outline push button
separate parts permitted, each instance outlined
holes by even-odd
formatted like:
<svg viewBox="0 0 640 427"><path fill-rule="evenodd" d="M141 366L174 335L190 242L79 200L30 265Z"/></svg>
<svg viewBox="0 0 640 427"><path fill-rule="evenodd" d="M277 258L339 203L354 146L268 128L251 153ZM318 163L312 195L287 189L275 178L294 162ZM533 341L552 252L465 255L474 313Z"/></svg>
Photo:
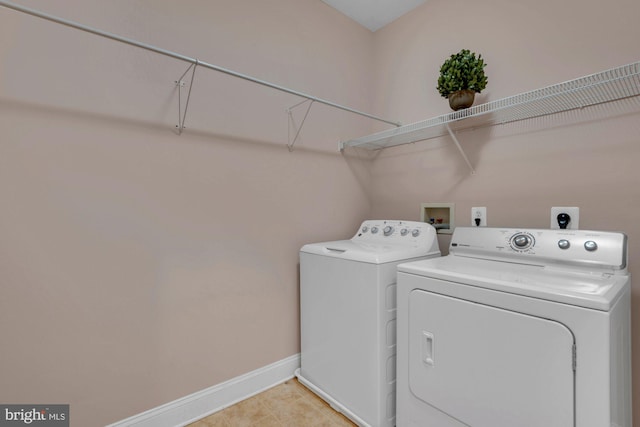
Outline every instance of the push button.
<svg viewBox="0 0 640 427"><path fill-rule="evenodd" d="M594 241L588 241L584 243L584 247L587 251L591 252L596 251L598 247L596 242Z"/></svg>

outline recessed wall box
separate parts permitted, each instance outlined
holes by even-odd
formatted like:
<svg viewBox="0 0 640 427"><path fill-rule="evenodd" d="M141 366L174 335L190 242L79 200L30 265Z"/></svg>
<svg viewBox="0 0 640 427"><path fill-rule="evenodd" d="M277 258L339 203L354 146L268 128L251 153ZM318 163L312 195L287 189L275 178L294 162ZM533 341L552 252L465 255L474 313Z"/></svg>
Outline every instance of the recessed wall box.
<svg viewBox="0 0 640 427"><path fill-rule="evenodd" d="M428 223L434 226L438 234L451 234L455 227L454 221L455 221L455 203L421 203L421 221Z"/></svg>

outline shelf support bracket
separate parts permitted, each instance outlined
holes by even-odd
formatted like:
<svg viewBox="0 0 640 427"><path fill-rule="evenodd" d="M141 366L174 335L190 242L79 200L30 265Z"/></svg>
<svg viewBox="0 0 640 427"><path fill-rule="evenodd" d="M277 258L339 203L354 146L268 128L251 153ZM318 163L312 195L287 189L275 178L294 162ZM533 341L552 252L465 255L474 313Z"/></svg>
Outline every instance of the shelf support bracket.
<svg viewBox="0 0 640 427"><path fill-rule="evenodd" d="M298 138L313 104L314 100L307 99L287 109L286 111L288 115L288 141L287 148L291 153ZM295 121L292 114L292 110L297 107L308 102L310 102L308 106L299 127L296 129ZM295 135L292 141L291 139L291 129L295 130Z"/></svg>
<svg viewBox="0 0 640 427"><path fill-rule="evenodd" d="M178 123L176 127L179 136L185 128L184 124L185 122L190 99L192 87L194 82L195 74L196 69L200 62L196 59L194 63L190 65L187 69L179 79L175 81L175 83L178 89ZM182 80L187 74L190 70L192 71L190 80L189 85L184 111L182 109L182 90L186 83Z"/></svg>
<svg viewBox="0 0 640 427"><path fill-rule="evenodd" d="M472 175L475 174L475 171L464 151L457 138L455 134L451 129L448 123L446 124L445 125L447 130L450 136L454 142L459 151L470 170Z"/></svg>

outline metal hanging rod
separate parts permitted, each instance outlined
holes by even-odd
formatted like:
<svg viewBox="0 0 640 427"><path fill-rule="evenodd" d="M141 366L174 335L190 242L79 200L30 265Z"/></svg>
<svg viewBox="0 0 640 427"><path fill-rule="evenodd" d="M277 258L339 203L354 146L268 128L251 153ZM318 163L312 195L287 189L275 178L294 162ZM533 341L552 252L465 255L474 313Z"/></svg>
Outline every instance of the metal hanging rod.
<svg viewBox="0 0 640 427"><path fill-rule="evenodd" d="M10 9L73 28L103 37L126 44L130 45L193 64L198 66L216 71L242 79L280 91L305 98L309 100L323 104L362 116L399 127L401 123L388 120L338 104L278 85L205 62L180 54L137 41L71 21L8 2L0 0L0 5Z"/></svg>

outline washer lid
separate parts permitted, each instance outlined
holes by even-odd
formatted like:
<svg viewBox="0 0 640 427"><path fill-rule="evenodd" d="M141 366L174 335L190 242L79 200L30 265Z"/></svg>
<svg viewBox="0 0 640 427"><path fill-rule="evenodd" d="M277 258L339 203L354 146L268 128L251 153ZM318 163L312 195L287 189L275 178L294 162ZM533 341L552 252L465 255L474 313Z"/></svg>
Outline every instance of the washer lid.
<svg viewBox="0 0 640 427"><path fill-rule="evenodd" d="M310 244L303 246L300 252L315 254L356 261L379 264L427 257L439 256L440 252L435 229L429 224L420 222L393 220L368 220L363 222L353 238L349 240L334 241Z"/></svg>
<svg viewBox="0 0 640 427"><path fill-rule="evenodd" d="M348 260L370 263L379 264L431 256L440 256L440 251L431 251L429 247L424 246L404 245L393 245L378 243L359 242L351 240L336 241L308 244L302 247L300 252L320 255Z"/></svg>
<svg viewBox="0 0 640 427"><path fill-rule="evenodd" d="M549 266L537 266L490 260L485 260L449 255L443 257L401 264L397 267L399 272L434 278L488 289L568 304L605 311L609 311L615 302L629 284L629 276L598 272L597 273L573 270L565 268L561 269Z"/></svg>

